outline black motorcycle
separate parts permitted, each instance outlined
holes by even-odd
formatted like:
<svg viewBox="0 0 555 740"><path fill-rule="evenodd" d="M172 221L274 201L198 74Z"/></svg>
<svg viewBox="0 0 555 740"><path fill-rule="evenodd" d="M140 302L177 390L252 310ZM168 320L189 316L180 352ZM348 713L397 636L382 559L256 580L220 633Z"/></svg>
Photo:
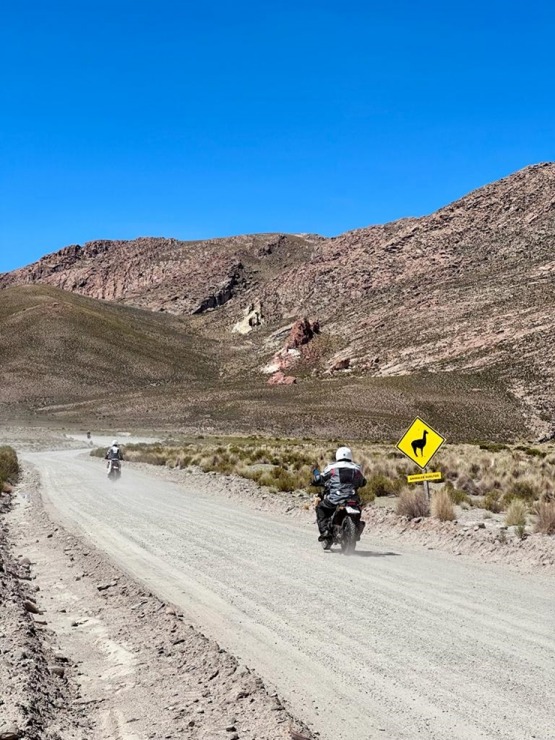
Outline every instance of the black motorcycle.
<svg viewBox="0 0 555 740"><path fill-rule="evenodd" d="M338 504L331 518L329 528L331 536L321 541L323 550L330 550L333 544L340 545L342 552L347 555L351 554L355 551L357 543L366 523L361 522L361 512L362 514L360 499L357 497Z"/></svg>
<svg viewBox="0 0 555 740"><path fill-rule="evenodd" d="M121 463L119 459L109 460L108 469L108 479L114 482L118 480L121 476Z"/></svg>

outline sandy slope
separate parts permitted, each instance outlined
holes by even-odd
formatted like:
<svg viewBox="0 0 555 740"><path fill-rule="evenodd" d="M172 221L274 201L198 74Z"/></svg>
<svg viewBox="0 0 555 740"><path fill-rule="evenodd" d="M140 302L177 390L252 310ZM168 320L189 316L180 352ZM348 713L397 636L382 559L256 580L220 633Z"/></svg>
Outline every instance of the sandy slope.
<svg viewBox="0 0 555 740"><path fill-rule="evenodd" d="M555 595L552 581L539 577L517 575L499 566L470 564L448 555L396 547L394 552L367 536L357 557L348 558L320 551L308 526L226 501L217 506L213 495L167 483L127 468L120 483L109 486L102 462L68 451L26 455L41 471L46 502L63 523L86 534L124 568L164 598L178 604L189 617L276 686L295 712L321 732L323 739L364 740L371 738L461 738L553 738L551 687L555 684Z"/></svg>

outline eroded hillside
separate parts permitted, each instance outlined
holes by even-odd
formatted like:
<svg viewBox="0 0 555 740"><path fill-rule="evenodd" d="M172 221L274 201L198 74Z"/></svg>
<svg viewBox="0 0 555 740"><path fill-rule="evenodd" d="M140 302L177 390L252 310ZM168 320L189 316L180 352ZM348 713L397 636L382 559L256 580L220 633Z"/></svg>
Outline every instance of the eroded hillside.
<svg viewBox="0 0 555 740"><path fill-rule="evenodd" d="M181 242L169 239L140 239L129 242L97 242L65 249L23 269L0 276L0 287L39 282L109 301L137 306L167 315L168 325L176 321L201 343L217 372L206 376L206 393L223 393L220 410L234 406L234 394L247 400L261 388L273 398L296 398L298 404L325 395L332 380L335 390L381 381L409 376L425 379L422 400L440 394L441 387L457 386L455 405L463 415L468 399L461 398L462 388L477 386L471 378L482 378L489 388L503 389L525 415L528 432L538 436L552 433L555 396L555 353L552 340L555 314L555 164L549 163L528 168L478 190L430 215L357 230L327 240L317 236L266 234L197 242ZM291 341L291 325L307 316L320 327L310 341ZM297 387L265 389L268 376L277 384L297 382Z"/></svg>

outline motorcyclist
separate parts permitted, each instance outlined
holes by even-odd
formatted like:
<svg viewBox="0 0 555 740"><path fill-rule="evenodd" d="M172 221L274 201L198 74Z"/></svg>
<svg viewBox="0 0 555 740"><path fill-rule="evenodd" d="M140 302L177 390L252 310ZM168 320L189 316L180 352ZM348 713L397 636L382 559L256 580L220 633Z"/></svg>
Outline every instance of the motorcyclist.
<svg viewBox="0 0 555 740"><path fill-rule="evenodd" d="M312 485L324 488L318 495L320 501L316 507L316 516L320 534L317 541L324 541L331 536L329 528L331 518L338 504L353 498L360 500L356 491L367 483L362 471L361 466L353 462L353 457L351 449L347 447L338 447L335 456L335 462L327 465L321 473L316 467L313 472L313 478Z"/></svg>
<svg viewBox="0 0 555 740"><path fill-rule="evenodd" d="M108 449L105 455L105 459L108 460L108 468L113 460L117 460L122 461L123 457L121 450L118 444L117 440L113 440L112 445Z"/></svg>

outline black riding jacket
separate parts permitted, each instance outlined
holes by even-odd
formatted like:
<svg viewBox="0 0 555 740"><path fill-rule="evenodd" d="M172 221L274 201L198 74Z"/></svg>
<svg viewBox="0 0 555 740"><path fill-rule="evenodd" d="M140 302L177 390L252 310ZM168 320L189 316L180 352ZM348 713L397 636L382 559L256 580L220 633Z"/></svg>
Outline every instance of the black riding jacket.
<svg viewBox="0 0 555 740"><path fill-rule="evenodd" d="M324 487L323 495L331 504L338 504L355 494L358 489L366 485L366 480L359 465L347 460L343 460L328 464L322 473L315 473L313 483L315 485Z"/></svg>

